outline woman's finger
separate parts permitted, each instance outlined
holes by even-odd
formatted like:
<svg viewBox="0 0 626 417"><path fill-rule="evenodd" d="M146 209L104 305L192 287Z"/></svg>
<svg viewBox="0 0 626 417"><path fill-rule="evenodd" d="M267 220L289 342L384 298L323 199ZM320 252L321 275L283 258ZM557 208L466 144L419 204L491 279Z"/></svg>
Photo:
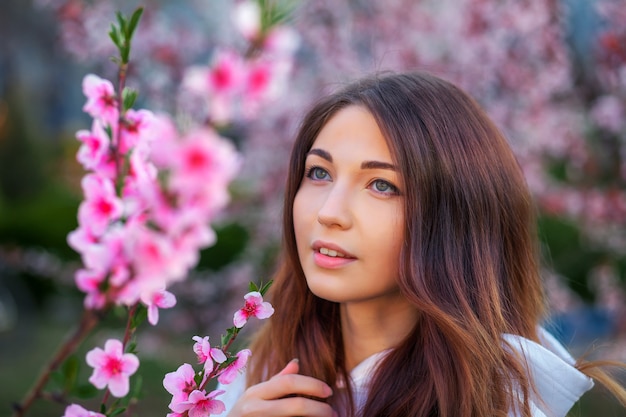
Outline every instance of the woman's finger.
<svg viewBox="0 0 626 417"><path fill-rule="evenodd" d="M252 387L248 390L248 394L255 397L267 400L278 399L291 395L305 395L320 398L326 398L332 395L332 389L325 383L315 378L307 376L292 373L290 374L285 373L281 374L279 373L267 381Z"/></svg>

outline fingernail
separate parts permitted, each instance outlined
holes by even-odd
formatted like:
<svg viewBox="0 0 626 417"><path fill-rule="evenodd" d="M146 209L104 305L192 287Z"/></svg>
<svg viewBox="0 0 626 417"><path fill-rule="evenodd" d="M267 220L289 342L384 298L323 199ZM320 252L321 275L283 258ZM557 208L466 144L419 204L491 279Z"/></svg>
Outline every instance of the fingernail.
<svg viewBox="0 0 626 417"><path fill-rule="evenodd" d="M332 395L333 393L332 389L327 385L325 387L325 393L327 397Z"/></svg>
<svg viewBox="0 0 626 417"><path fill-rule="evenodd" d="M299 363L299 359L297 358L295 358L291 360L290 363L297 363L295 364Z"/></svg>

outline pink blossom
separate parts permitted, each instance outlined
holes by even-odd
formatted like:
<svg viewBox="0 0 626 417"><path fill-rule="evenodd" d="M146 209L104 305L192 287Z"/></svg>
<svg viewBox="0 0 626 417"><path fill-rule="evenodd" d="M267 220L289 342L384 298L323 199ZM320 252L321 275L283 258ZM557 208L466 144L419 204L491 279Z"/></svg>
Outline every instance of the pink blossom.
<svg viewBox="0 0 626 417"><path fill-rule="evenodd" d="M165 309L170 308L176 305L176 299L175 295L163 289L162 290L156 291L152 294L147 293L141 294L141 301L147 306L148 312L148 320L150 324L155 325L158 323L159 317L159 308Z"/></svg>
<svg viewBox="0 0 626 417"><path fill-rule="evenodd" d="M101 285L105 279L104 273L97 271L85 269L79 269L75 275L75 281L78 288L87 294L87 296L84 301L85 308L90 309L102 309L106 304L106 296L101 289Z"/></svg>
<svg viewBox="0 0 626 417"><path fill-rule="evenodd" d="M112 395L119 398L123 397L129 392L129 377L135 373L139 365L139 360L134 354L128 353L123 353L123 344L118 340L114 339L110 339L105 342L105 349L96 348L88 352L86 358L87 364L95 369L89 380L96 388L102 389L107 386Z"/></svg>
<svg viewBox="0 0 626 417"><path fill-rule="evenodd" d="M181 413L188 410L188 417L205 417L214 414L219 414L225 411L225 404L221 401L214 398L226 392L222 390L214 390L208 394L204 391L194 390L189 396L188 400L171 405L170 407L173 411Z"/></svg>
<svg viewBox="0 0 626 417"><path fill-rule="evenodd" d="M87 248L96 243L97 243L98 239L88 228L84 227L79 227L68 234L67 241L69 246L75 250L80 253L84 252Z"/></svg>
<svg viewBox="0 0 626 417"><path fill-rule="evenodd" d="M158 168L166 168L170 166L175 153L175 149L178 143L178 131L173 121L169 115L165 114L156 114L148 128L149 132L145 134L155 137L151 144L149 158Z"/></svg>
<svg viewBox="0 0 626 417"><path fill-rule="evenodd" d="M103 273L91 270L81 269L76 272L75 278L77 287L84 292L89 292L96 291L102 282L104 282L105 277Z"/></svg>
<svg viewBox="0 0 626 417"><path fill-rule="evenodd" d="M271 55L276 55L282 57L285 59L291 60L291 56L296 52L300 44L300 37L296 31L293 28L285 26L278 26L273 28L272 28L265 38L264 45L264 49Z"/></svg>
<svg viewBox="0 0 626 417"><path fill-rule="evenodd" d="M145 133L153 133L151 127L155 119L154 113L144 109L138 110L130 109L125 113L120 136L119 151L125 154L131 149L135 152L138 151L137 147L143 148L147 148L152 139L152 136Z"/></svg>
<svg viewBox="0 0 626 417"><path fill-rule="evenodd" d="M110 223L120 218L123 212L123 208L122 201L117 197L113 183L110 179L99 176L95 174L89 174L84 177L81 183L85 197L79 208L78 216L79 224L83 227L87 226L94 235L101 235Z"/></svg>
<svg viewBox="0 0 626 417"><path fill-rule="evenodd" d="M189 223L186 229L178 235L174 242L175 253L179 258L180 262L188 268L192 268L196 266L199 259L199 249L211 246L216 240L216 235L213 229L205 224ZM186 223L180 222L178 227L181 227ZM181 212L181 217L184 215Z"/></svg>
<svg viewBox="0 0 626 417"><path fill-rule="evenodd" d="M237 353L237 359L226 367L218 376L218 380L220 383L225 385L233 382L237 375L246 365L248 360L251 355L251 351L248 349L244 349Z"/></svg>
<svg viewBox="0 0 626 417"><path fill-rule="evenodd" d="M82 142L82 144L77 153L77 159L83 166L86 170L95 170L101 165L105 163L110 156L110 140L107 134L103 128L99 120L95 119L93 123L91 131L83 130L78 131L76 135L77 139Z"/></svg>
<svg viewBox="0 0 626 417"><path fill-rule="evenodd" d="M225 362L227 358L222 350L218 348L212 348L209 342L209 336L202 338L199 336L195 336L191 338L197 342L193 345L193 349L198 358L198 363L204 364L204 369L206 374L212 372L213 368L213 361L219 364Z"/></svg>
<svg viewBox="0 0 626 417"><path fill-rule="evenodd" d="M178 150L172 174L171 185L174 189L184 193L189 192L196 192L208 189L214 184L225 189L227 188L226 184L234 177L240 166L240 161L232 143L218 135L214 130L206 129L196 129L185 136Z"/></svg>
<svg viewBox="0 0 626 417"><path fill-rule="evenodd" d="M264 302L261 293L254 291L244 295L245 302L245 306L239 310L234 314L233 323L238 328L242 328L250 317L256 317L260 319L264 319L269 317L274 313L274 309L269 302Z"/></svg>
<svg viewBox="0 0 626 417"><path fill-rule="evenodd" d="M83 80L83 92L87 98L87 101L83 108L83 110L95 118L103 121L104 123L112 126L117 125L118 119L118 111L115 90L112 83L93 74L88 74Z"/></svg>
<svg viewBox="0 0 626 417"><path fill-rule="evenodd" d="M158 172L156 167L144 156L140 152L134 151L129 158L129 171L124 180L124 185L122 195L127 208L128 213L142 213L148 210L150 206L153 202L160 186L157 178Z"/></svg>
<svg viewBox="0 0 626 417"><path fill-rule="evenodd" d="M273 69L272 65L269 61L263 60L259 60L252 63L248 68L246 83L246 94L250 97L258 98L262 97L269 92L272 81Z"/></svg>
<svg viewBox="0 0 626 417"><path fill-rule="evenodd" d="M90 240L81 241L81 239L88 239L89 235L82 231L81 227L72 234L72 244L80 245L79 252L81 253L83 263L87 269L91 269L98 272L107 273L121 265L126 265L126 260L123 253L123 245L126 238L126 231L124 226L120 224L115 224L108 228L104 234L99 238L89 241Z"/></svg>
<svg viewBox="0 0 626 417"><path fill-rule="evenodd" d="M231 94L237 91L242 86L243 66L241 57L237 52L226 50L218 50L213 59L212 65L209 74L208 84L211 91L215 94Z"/></svg>
<svg viewBox="0 0 626 417"><path fill-rule="evenodd" d="M163 386L173 397L170 404L170 408L175 411L172 407L173 404L176 404L187 400L191 392L197 389L197 385L194 378L195 376L195 372L193 368L190 364L185 363L179 367L176 371L172 372L166 374L163 381Z"/></svg>
<svg viewBox="0 0 626 417"><path fill-rule="evenodd" d="M86 410L82 406L75 404L70 404L65 410L63 417L105 417L103 414Z"/></svg>
<svg viewBox="0 0 626 417"><path fill-rule="evenodd" d="M233 22L240 33L248 40L253 40L259 37L261 30L261 9L257 1L246 0L236 4L233 13Z"/></svg>
<svg viewBox="0 0 626 417"><path fill-rule="evenodd" d="M591 110L591 116L596 123L601 127L615 133L620 132L624 127L624 118L626 114L626 110L622 101L614 95L605 95L596 100Z"/></svg>
<svg viewBox="0 0 626 417"><path fill-rule="evenodd" d="M125 247L125 253L129 254L135 273L135 278L139 283L139 293L147 292L151 294L169 284L184 278L188 268L184 258L179 258L176 254L172 237L140 224L129 226L129 235Z"/></svg>

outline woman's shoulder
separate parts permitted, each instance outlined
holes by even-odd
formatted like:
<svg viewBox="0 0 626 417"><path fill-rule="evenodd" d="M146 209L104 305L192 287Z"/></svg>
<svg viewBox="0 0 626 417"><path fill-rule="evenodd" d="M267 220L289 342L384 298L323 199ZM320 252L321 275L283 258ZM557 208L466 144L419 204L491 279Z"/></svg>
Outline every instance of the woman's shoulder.
<svg viewBox="0 0 626 417"><path fill-rule="evenodd" d="M536 393L531 397L533 407L541 411L544 415L553 416L565 416L577 400L587 391L593 387L593 380L575 368L575 360L567 350L557 339L544 329L540 327L538 332L539 338L539 343L530 340L520 336L511 334L504 334L503 338L509 347L521 355L525 363L530 380L535 385Z"/></svg>

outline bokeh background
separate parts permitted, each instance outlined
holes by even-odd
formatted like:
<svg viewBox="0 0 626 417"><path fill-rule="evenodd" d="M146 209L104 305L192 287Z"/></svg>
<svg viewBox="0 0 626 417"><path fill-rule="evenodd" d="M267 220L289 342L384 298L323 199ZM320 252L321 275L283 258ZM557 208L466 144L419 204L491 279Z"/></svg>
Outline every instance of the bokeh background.
<svg viewBox="0 0 626 417"><path fill-rule="evenodd" d="M230 316L250 280L267 279L273 268L280 236L280 201L289 149L299 119L311 101L356 76L377 71L425 69L459 84L479 100L509 138L532 189L540 215L539 226L551 315L546 324L575 354L588 353L592 357L626 360L626 0L275 0L291 12L286 24L298 37L288 86L254 118L233 123L224 133L233 140L244 157L243 169L233 188L233 201L213 226L218 234L217 245L203 251L200 263L185 281L171 288L179 300L176 308L162 312L159 326L139 329L139 344L143 378L143 400L134 408L137 415L166 415L169 398L161 383L164 374L193 359L191 336L198 334L216 337L229 325ZM81 198L80 179L84 173L74 157L79 146L74 132L90 127L90 118L83 113L82 77L91 72L113 80L116 68L108 59L115 51L106 33L117 9L127 13L141 3L146 10L137 32L129 83L139 90L141 107L172 113L181 105L178 92L187 69L195 65L207 65L214 50L221 45L242 46L230 20L235 0L122 1L96 0L3 0L0 6L0 386L0 415L9 415L12 402L19 402L47 359L71 330L82 310L83 295L73 286L73 273L80 265L80 258L66 243L67 234L77 226L76 215ZM575 407L572 416L624 416L608 395L596 388ZM114 315L89 338L86 349L112 335L118 338L122 320ZM63 405L47 404L32 409L31 416L62 416Z"/></svg>

